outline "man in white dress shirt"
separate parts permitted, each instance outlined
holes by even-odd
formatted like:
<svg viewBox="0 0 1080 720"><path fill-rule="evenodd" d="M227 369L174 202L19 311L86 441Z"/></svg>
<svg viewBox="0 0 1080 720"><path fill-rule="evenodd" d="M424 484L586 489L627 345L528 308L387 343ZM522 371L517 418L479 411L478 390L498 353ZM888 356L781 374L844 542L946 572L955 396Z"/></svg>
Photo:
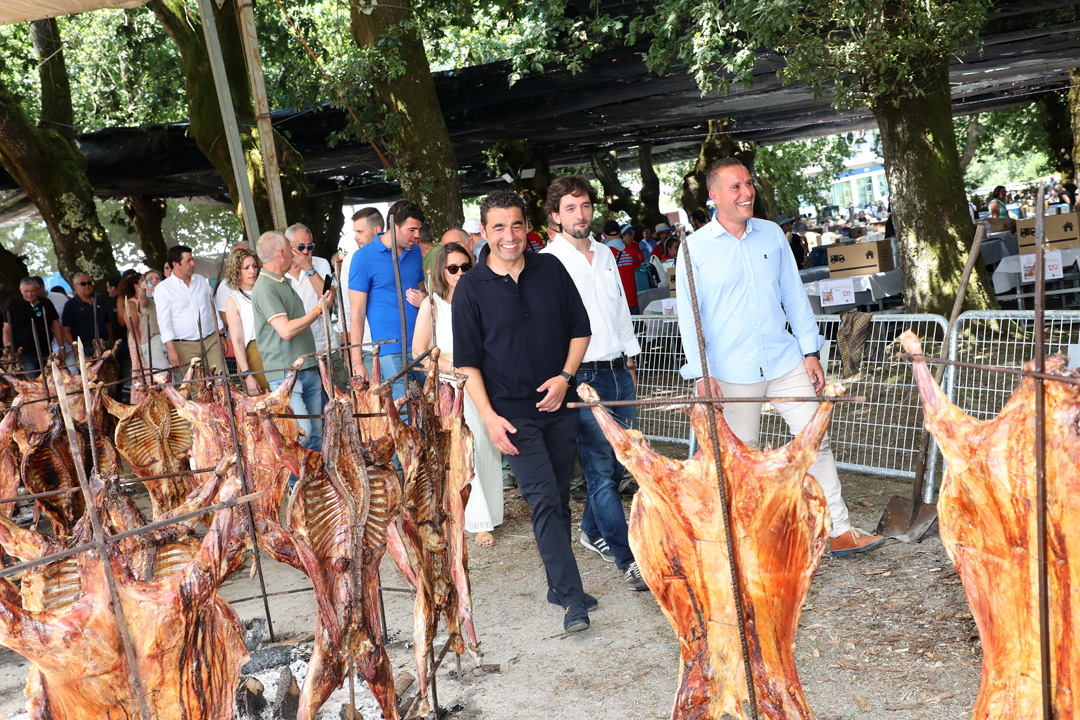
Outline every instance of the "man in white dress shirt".
<svg viewBox="0 0 1080 720"><path fill-rule="evenodd" d="M165 262L172 269L172 274L156 286L154 294L161 340L165 346L170 366L175 366L176 377L182 377L192 359L206 354L206 361L220 370L226 368L218 340L214 297L206 278L194 272L194 260L191 248L178 245L168 249Z"/></svg>
<svg viewBox="0 0 1080 720"><path fill-rule="evenodd" d="M563 176L554 179L549 186L546 210L562 230L540 253L557 257L569 273L588 313L592 336L576 375L576 382L589 384L603 401L636 399L635 356L640 353L616 260L611 248L593 239L591 233L596 192L587 179L581 176ZM577 439L588 490L581 526L581 543L618 567L629 589L640 591L648 590L628 544L628 528L619 488L624 471L589 408L580 408ZM610 407L614 416L628 428L636 422L636 407Z"/></svg>
<svg viewBox="0 0 1080 720"><path fill-rule="evenodd" d="M332 273L329 261L312 255L315 247L309 227L299 223L287 227L285 234L289 242L293 258L292 266L285 276L303 303L305 312L311 312L321 300L325 281ZM332 355L334 385L344 392L348 390L348 374L341 355L338 331L331 325L329 339ZM317 352L323 357L327 347L326 329L321 319L310 326L314 337Z"/></svg>

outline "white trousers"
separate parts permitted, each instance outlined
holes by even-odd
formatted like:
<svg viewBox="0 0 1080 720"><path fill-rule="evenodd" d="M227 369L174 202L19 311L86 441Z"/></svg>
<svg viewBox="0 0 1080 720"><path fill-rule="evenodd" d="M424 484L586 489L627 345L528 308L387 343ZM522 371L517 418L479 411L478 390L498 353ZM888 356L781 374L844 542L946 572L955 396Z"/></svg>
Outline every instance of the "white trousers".
<svg viewBox="0 0 1080 720"><path fill-rule="evenodd" d="M828 434L823 437L816 460L808 469L824 490L832 519L831 537L836 537L851 529L847 508L842 496L841 487ZM816 394L805 368L801 362L794 370L774 380L748 384L727 383L717 380L721 390L726 397L783 397L787 396L810 397ZM724 419L735 435L747 445L759 448L761 405L756 403L727 403L723 410ZM793 435L797 435L812 419L820 403L802 402L798 403L778 403L773 406L785 421Z"/></svg>

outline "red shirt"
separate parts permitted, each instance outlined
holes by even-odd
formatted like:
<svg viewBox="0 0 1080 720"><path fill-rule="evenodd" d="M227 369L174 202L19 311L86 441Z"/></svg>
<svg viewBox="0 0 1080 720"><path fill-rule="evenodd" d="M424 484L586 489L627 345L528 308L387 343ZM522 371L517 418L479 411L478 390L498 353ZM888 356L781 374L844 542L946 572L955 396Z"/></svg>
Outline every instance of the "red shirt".
<svg viewBox="0 0 1080 720"><path fill-rule="evenodd" d="M635 257L628 251L610 247L615 257L629 308L634 308L638 306L636 275L636 270L641 266L640 253Z"/></svg>

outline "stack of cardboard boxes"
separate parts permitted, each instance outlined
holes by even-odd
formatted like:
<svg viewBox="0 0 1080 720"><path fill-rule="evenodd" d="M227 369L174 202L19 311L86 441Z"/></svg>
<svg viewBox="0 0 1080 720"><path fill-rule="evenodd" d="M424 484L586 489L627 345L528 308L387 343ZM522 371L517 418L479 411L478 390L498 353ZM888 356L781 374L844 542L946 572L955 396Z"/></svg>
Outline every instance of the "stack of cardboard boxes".
<svg viewBox="0 0 1080 720"><path fill-rule="evenodd" d="M1046 250L1057 250L1080 247L1080 216L1076 212L1057 215L1047 215L1044 220ZM1019 255L1035 254L1035 218L1015 221L1019 247Z"/></svg>
<svg viewBox="0 0 1080 720"><path fill-rule="evenodd" d="M830 278L841 278L873 274L894 270L891 242L884 240L856 243L838 243L828 246L828 254Z"/></svg>

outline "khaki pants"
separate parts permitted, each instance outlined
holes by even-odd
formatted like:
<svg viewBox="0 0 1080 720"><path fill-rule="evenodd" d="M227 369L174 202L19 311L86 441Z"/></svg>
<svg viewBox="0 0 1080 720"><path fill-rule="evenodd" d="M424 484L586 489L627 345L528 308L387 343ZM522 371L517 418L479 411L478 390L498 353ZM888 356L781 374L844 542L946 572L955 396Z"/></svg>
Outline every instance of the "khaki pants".
<svg viewBox="0 0 1080 720"><path fill-rule="evenodd" d="M173 341L179 360L179 366L175 371L175 377L181 378L186 374L192 359L202 357L203 348L205 347L206 361L209 365L216 368L218 373L226 370L225 360L221 353L217 333L206 336L202 341ZM211 373L211 367L205 368L207 373Z"/></svg>
<svg viewBox="0 0 1080 720"><path fill-rule="evenodd" d="M820 446L817 458L808 471L821 485L828 503L833 525L830 537L836 537L851 529L847 508L842 496L840 483L828 435L826 434ZM748 384L727 383L717 380L721 390L726 397L782 397L787 396L810 397L816 394L804 366L801 362L794 370L774 380ZM761 405L754 403L728 403L723 408L724 419L734 434L747 445L759 447ZM793 435L797 435L811 420L820 403L780 403L773 406L784 419Z"/></svg>
<svg viewBox="0 0 1080 720"><path fill-rule="evenodd" d="M245 353L248 365L250 371L258 374L253 375L265 394L270 391L268 383L263 372L264 368L262 362L261 357L258 352L255 340L251 340L246 346Z"/></svg>

